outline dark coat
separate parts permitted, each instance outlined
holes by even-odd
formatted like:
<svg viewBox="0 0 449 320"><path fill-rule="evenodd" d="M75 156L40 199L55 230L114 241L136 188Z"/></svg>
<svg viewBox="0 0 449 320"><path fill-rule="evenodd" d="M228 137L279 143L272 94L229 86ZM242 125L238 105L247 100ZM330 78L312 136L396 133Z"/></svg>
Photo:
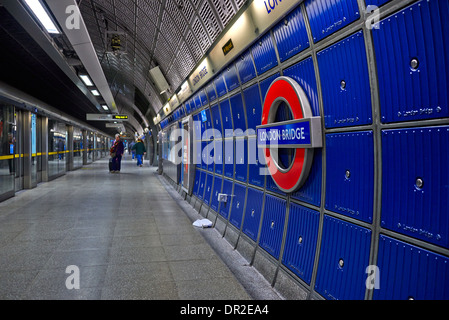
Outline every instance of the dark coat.
<svg viewBox="0 0 449 320"><path fill-rule="evenodd" d="M143 155L146 150L144 143L143 143L139 141L140 142L138 142L132 146L132 150L136 150L136 155Z"/></svg>

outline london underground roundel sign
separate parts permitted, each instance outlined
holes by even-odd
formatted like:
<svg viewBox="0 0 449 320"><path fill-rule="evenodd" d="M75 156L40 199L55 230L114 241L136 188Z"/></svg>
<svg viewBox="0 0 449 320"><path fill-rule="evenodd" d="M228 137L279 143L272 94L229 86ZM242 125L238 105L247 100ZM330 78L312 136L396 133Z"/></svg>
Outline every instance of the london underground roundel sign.
<svg viewBox="0 0 449 320"><path fill-rule="evenodd" d="M314 117L309 102L305 93L299 84L292 78L281 76L274 80L271 84L266 94L263 107L261 125L257 127L257 139L258 147L263 149L267 167L271 176L279 189L287 193L293 192L302 186L308 177L313 160L314 148L322 148L322 136L321 117ZM276 114L279 107L283 102L288 106L294 119L280 122L275 122ZM292 160L288 168L280 165L279 152L279 148L290 148L294 150Z"/></svg>

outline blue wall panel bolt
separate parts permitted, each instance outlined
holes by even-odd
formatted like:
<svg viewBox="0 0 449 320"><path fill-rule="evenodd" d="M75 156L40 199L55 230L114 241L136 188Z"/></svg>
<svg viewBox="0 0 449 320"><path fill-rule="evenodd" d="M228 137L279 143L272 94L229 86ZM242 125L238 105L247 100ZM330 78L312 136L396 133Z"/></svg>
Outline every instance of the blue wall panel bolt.
<svg viewBox="0 0 449 320"><path fill-rule="evenodd" d="M323 96L323 104L325 124L326 128L342 127L371 124L372 122L371 95L365 46L363 38L363 32L360 31L317 53ZM344 88L342 88L342 78L344 81Z"/></svg>
<svg viewBox="0 0 449 320"><path fill-rule="evenodd" d="M348 222L325 215L323 225L322 238L315 290L327 299L350 300L364 300L366 287L365 284L367 276L365 273L366 268L369 264L369 260L371 236L371 231L367 229Z"/></svg>
<svg viewBox="0 0 449 320"><path fill-rule="evenodd" d="M305 207L295 203L291 203L290 207L285 244L284 253L282 259L282 263L307 283L310 284L313 268L318 235L319 219L319 212Z"/></svg>
<svg viewBox="0 0 449 320"><path fill-rule="evenodd" d="M279 22L273 29L273 31L281 63L282 62L309 47L309 43L303 15L299 6L294 11L287 16L284 20Z"/></svg>
<svg viewBox="0 0 449 320"><path fill-rule="evenodd" d="M434 127L426 127L383 130L382 135L382 201L381 226L388 229L428 242L449 248L449 182L449 170L448 166L449 160L449 126L438 126Z"/></svg>
<svg viewBox="0 0 449 320"><path fill-rule="evenodd" d="M420 247L382 235L380 234L378 258L377 263L379 276L376 280L373 276L374 284L378 281L378 289L374 289L373 299L378 300L405 300L409 299L424 300L445 300L449 299L449 258Z"/></svg>
<svg viewBox="0 0 449 320"><path fill-rule="evenodd" d="M260 220L262 211L263 199L264 195L263 191L262 191L249 187L248 190L246 207L245 214L242 231L254 241L256 241L259 229Z"/></svg>
<svg viewBox="0 0 449 320"><path fill-rule="evenodd" d="M348 25L352 22L360 18L360 14L358 8L357 0L307 0L305 3L306 10L309 20L314 42L317 42Z"/></svg>
<svg viewBox="0 0 449 320"><path fill-rule="evenodd" d="M285 219L286 211L286 200L276 197L270 195L266 195L264 210L264 214L261 229L261 235L259 245L270 254L277 259L279 258L282 240Z"/></svg>
<svg viewBox="0 0 449 320"><path fill-rule="evenodd" d="M440 118L449 116L449 77L449 65L448 61L449 43L446 38L449 33L449 1L419 1L414 4L380 21L379 28L372 30L376 59L382 122L386 123L415 120Z"/></svg>
<svg viewBox="0 0 449 320"><path fill-rule="evenodd" d="M326 193L325 208L332 211L360 220L371 223L373 214L374 171L374 148L373 135L371 131L363 131L359 132L328 134L326 136L326 164L327 168L326 183Z"/></svg>

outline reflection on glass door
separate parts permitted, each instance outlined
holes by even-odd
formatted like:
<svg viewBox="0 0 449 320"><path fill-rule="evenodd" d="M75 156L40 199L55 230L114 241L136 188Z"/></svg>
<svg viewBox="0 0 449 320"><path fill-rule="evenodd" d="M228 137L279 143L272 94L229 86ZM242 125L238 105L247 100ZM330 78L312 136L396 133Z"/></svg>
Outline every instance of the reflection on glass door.
<svg viewBox="0 0 449 320"><path fill-rule="evenodd" d="M15 169L14 164L15 142L14 130L15 126L14 107L0 104L0 141L1 145L0 152L0 198L5 195L14 193L15 188L14 183Z"/></svg>
<svg viewBox="0 0 449 320"><path fill-rule="evenodd" d="M57 121L49 119L48 122L48 167L49 177L54 177L59 175L65 173L66 169L66 151L67 129L66 125Z"/></svg>
<svg viewBox="0 0 449 320"><path fill-rule="evenodd" d="M37 118L36 114L32 114L31 117L31 182L33 186L37 185L37 132Z"/></svg>
<svg viewBox="0 0 449 320"><path fill-rule="evenodd" d="M83 162L83 148L82 143L83 139L82 132L79 128L74 128L73 135L73 166L74 168L78 168L82 166Z"/></svg>

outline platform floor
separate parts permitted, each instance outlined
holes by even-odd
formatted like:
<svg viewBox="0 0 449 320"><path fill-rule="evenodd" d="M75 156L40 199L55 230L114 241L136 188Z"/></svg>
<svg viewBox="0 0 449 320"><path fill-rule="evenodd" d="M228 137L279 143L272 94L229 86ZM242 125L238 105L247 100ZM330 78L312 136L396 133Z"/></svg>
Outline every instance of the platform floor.
<svg viewBox="0 0 449 320"><path fill-rule="evenodd" d="M121 174L109 174L106 158L49 182L39 184L37 188L19 192L15 197L0 203L0 299L128 299L191 300L275 300L282 299L258 272L253 268L213 229L199 229L191 225L196 218L203 218L181 200L177 199L175 190L159 176L153 166L137 167L128 155L122 163ZM74 284L72 272L66 273L67 266L77 266L80 272L80 289L68 289L65 283Z"/></svg>

